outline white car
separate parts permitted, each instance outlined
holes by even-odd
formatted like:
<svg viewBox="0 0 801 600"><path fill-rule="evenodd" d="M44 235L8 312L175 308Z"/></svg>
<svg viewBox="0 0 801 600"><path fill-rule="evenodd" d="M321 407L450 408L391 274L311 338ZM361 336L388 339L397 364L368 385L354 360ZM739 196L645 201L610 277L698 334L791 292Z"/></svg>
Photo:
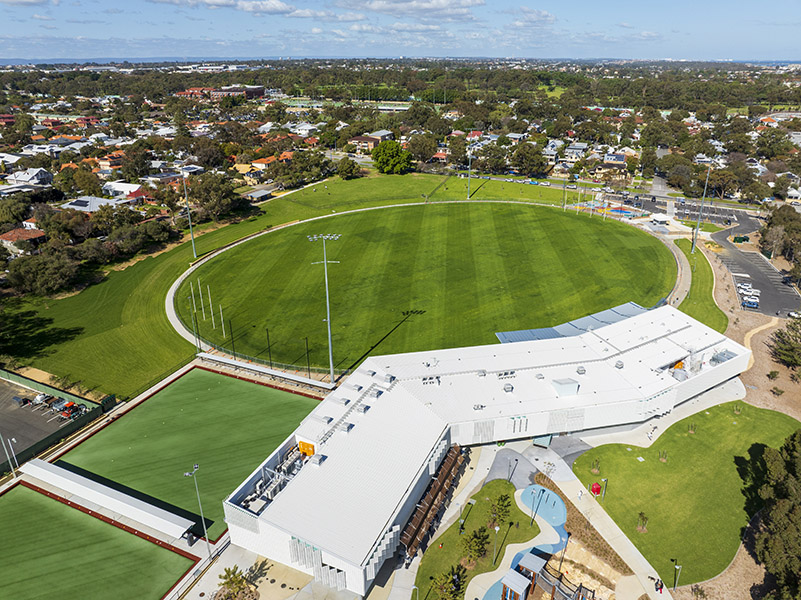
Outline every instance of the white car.
<svg viewBox="0 0 801 600"><path fill-rule="evenodd" d="M743 299L744 301L757 303L758 304L760 300L758 296L744 296Z"/></svg>
<svg viewBox="0 0 801 600"><path fill-rule="evenodd" d="M544 186L548 186L552 185L549 183L551 182L545 181L542 182L541 181L539 185Z"/></svg>
<svg viewBox="0 0 801 600"><path fill-rule="evenodd" d="M793 318L801 318L801 313L800 313L793 311L788 313L788 317Z"/></svg>
<svg viewBox="0 0 801 600"><path fill-rule="evenodd" d="M761 294L761 290L757 289L751 288L750 287L749 292L752 296L760 296Z"/></svg>

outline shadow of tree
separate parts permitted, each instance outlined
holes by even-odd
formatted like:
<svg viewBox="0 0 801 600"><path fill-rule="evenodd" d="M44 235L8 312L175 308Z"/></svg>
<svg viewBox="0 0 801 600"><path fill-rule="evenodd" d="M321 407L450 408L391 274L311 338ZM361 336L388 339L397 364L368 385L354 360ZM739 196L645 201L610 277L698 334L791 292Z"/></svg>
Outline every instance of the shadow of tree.
<svg viewBox="0 0 801 600"><path fill-rule="evenodd" d="M765 483L767 471L764 455L767 445L760 443L753 443L748 450L748 457L735 456L734 461L739 475L743 484L741 491L744 497L744 510L749 518L762 509L764 502L759 493L760 487ZM747 526L740 531L741 537L745 535Z"/></svg>
<svg viewBox="0 0 801 600"><path fill-rule="evenodd" d="M9 355L21 360L41 357L47 355L50 348L74 339L84 331L82 327L65 328L53 326L53 319L42 315L33 310L23 308L18 298L4 301L0 308L0 355Z"/></svg>

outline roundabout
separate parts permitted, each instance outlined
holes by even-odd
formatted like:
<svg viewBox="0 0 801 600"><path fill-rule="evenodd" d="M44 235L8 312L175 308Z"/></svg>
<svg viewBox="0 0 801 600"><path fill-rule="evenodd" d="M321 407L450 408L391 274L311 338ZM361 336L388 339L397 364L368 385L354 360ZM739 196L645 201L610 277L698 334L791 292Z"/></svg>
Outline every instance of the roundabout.
<svg viewBox="0 0 801 600"><path fill-rule="evenodd" d="M193 339L193 325L201 339L263 361L307 366L306 338L309 364L322 366L328 363L325 292L320 244L311 244L306 236L331 232L342 236L327 245L331 309L335 368L350 369L367 355L496 343L495 332L549 326L630 301L649 307L668 295L676 279L676 263L661 241L623 223L523 204L473 202L406 205L334 215L298 223L258 235L200 261L174 283L167 297L168 314L172 308L183 324L183 336Z"/></svg>

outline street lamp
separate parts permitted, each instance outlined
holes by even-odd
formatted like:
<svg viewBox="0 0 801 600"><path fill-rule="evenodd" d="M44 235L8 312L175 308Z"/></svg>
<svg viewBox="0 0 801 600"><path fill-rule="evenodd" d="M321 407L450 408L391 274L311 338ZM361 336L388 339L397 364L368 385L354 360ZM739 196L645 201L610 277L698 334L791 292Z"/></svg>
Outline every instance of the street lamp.
<svg viewBox="0 0 801 600"><path fill-rule="evenodd" d="M7 459L7 462L11 471L13 478L17 478L17 474L14 468L14 465L6 447L5 439L0 434L0 443L2 446Z"/></svg>
<svg viewBox="0 0 801 600"><path fill-rule="evenodd" d="M470 191L471 171L471 165L472 155L468 147L468 175L467 196L467 200L471 199L470 198Z"/></svg>
<svg viewBox="0 0 801 600"><path fill-rule="evenodd" d="M497 535L500 529L500 528L497 524L494 528L495 534L493 550L493 565L494 567L495 562L497 558L496 554L497 542Z"/></svg>
<svg viewBox="0 0 801 600"><path fill-rule="evenodd" d="M532 494L532 500L531 509L532 507L530 526L533 525L534 518L537 514L539 505L541 501L545 494L544 488L540 488L538 491L537 510L534 509L534 499Z"/></svg>
<svg viewBox="0 0 801 600"><path fill-rule="evenodd" d="M329 291L327 271L327 263L326 240L335 241L341 237L340 234L316 234L318 235L307 236L310 242L314 242L321 239L323 243L323 255L324 273L326 296L326 306L327 318L326 318L328 333L329 358L330 366L330 381L333 386L334 382L334 374L331 327L330 308ZM340 261L329 261L333 263L337 263ZM311 264L320 264L319 261Z"/></svg>
<svg viewBox="0 0 801 600"><path fill-rule="evenodd" d="M186 477L192 477L194 481L200 512L201 520L203 528L209 559L211 559L211 552L208 534L206 527L198 486L196 474L199 469L199 465L194 463L194 469L190 472L185 472L184 475Z"/></svg>
<svg viewBox="0 0 801 600"><path fill-rule="evenodd" d="M416 600L419 600L419 588L413 584L412 589L415 590L416 596Z"/></svg>
<svg viewBox="0 0 801 600"><path fill-rule="evenodd" d="M682 565L679 565L676 558L669 559L674 565L674 582L673 591L676 591L682 567Z"/></svg>
<svg viewBox="0 0 801 600"><path fill-rule="evenodd" d="M510 482L512 474L515 472L518 462L518 460L519 459L515 458L515 465L513 469L511 462L511 458L509 458L508 463L508 475L507 482L508 480Z"/></svg>
<svg viewBox="0 0 801 600"><path fill-rule="evenodd" d="M605 479L600 480L604 482L604 486L602 492L602 502L603 502L605 498L605 494L608 482L608 480L607 478L603 478Z"/></svg>
<svg viewBox="0 0 801 600"><path fill-rule="evenodd" d="M12 456L17 469L19 469L19 465L13 445L17 443L17 440L14 438L9 438L9 447L11 450Z"/></svg>
<svg viewBox="0 0 801 600"><path fill-rule="evenodd" d="M570 532L567 532L567 536L564 548L563 549L562 555L560 559L559 569L558 569L561 575L561 571L562 565L566 551L567 545L568 545L571 534Z"/></svg>
<svg viewBox="0 0 801 600"><path fill-rule="evenodd" d="M183 173L183 185L189 226L192 245L193 255L196 260L197 254L196 250L194 237L193 232L193 228L191 218L191 212L188 197L186 182L187 176L188 178L188 173ZM200 292L201 296L202 298L202 292Z"/></svg>

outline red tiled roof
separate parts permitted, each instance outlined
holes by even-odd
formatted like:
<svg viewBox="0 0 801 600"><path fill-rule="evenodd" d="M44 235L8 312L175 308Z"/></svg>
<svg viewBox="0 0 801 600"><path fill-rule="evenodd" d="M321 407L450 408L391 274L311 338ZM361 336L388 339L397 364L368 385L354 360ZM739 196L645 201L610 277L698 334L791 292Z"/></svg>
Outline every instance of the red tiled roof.
<svg viewBox="0 0 801 600"><path fill-rule="evenodd" d="M41 231L22 228L17 228L0 235L0 240L11 242L15 242L27 240L32 240L44 237L45 233Z"/></svg>

